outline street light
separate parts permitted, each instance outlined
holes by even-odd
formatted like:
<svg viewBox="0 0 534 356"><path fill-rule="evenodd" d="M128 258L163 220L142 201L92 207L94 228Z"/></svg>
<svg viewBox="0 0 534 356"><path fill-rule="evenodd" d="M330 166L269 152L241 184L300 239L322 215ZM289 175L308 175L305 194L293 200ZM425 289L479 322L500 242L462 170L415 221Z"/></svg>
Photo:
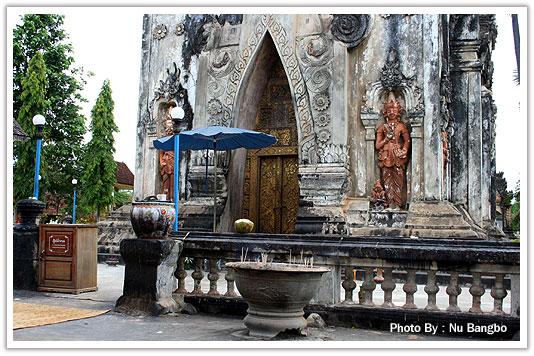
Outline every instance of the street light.
<svg viewBox="0 0 534 356"><path fill-rule="evenodd" d="M39 114L34 116L32 120L37 129L37 133L36 135L37 141L36 158L36 162L34 179L34 183L33 198L38 200L39 188L39 177L41 152L42 140L42 131L44 126L46 122L45 117Z"/></svg>
<svg viewBox="0 0 534 356"><path fill-rule="evenodd" d="M170 114L173 121L174 141L174 165L173 169L174 177L174 189L173 196L175 208L175 218L173 227L173 231L178 231L178 213L179 191L179 159L180 155L179 144L179 124L181 120L185 117L185 113L182 107L178 106L172 108Z"/></svg>
<svg viewBox="0 0 534 356"><path fill-rule="evenodd" d="M76 179L72 179L72 181L71 181L74 187L73 202L72 219L72 223L75 224L76 222L76 193L77 193L76 189L77 181Z"/></svg>

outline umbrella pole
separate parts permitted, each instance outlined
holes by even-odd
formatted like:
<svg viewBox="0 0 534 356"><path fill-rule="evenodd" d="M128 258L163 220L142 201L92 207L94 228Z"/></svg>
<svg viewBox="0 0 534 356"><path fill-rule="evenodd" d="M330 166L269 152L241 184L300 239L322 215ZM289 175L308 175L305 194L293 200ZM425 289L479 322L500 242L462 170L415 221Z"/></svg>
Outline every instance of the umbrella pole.
<svg viewBox="0 0 534 356"><path fill-rule="evenodd" d="M173 227L173 231L178 232L178 215L179 209L178 205L179 201L179 162L180 162L179 158L180 154L179 145L179 134L175 134L174 147L174 165L173 170L174 176L173 191L173 195L175 211L175 218Z"/></svg>
<svg viewBox="0 0 534 356"><path fill-rule="evenodd" d="M217 156L216 145L216 141L214 141L214 192L214 198L213 219L213 232L217 231L216 230L216 217L217 197Z"/></svg>
<svg viewBox="0 0 534 356"><path fill-rule="evenodd" d="M209 154L209 148L208 150L207 148L205 157L206 161L206 167L205 176L204 189L204 193L207 193L208 191L208 176Z"/></svg>

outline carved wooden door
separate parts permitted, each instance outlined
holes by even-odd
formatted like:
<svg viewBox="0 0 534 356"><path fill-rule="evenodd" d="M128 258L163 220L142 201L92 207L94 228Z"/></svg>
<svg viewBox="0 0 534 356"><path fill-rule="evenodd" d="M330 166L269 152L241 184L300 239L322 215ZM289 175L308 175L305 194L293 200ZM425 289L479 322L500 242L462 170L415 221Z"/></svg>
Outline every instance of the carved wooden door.
<svg viewBox="0 0 534 356"><path fill-rule="evenodd" d="M298 182L298 157L293 155L287 156L268 156L260 157L259 179L258 224L258 231L269 233L292 233L294 229L297 215L299 187Z"/></svg>
<svg viewBox="0 0 534 356"><path fill-rule="evenodd" d="M291 93L282 63L278 57L274 57L269 79L260 100L257 112L255 129L272 135L277 138L277 143L273 146L257 150L248 150L246 163L243 202L243 217L250 219L255 223L255 232L272 233L293 233L297 216L299 196L298 165L298 142L295 115Z"/></svg>

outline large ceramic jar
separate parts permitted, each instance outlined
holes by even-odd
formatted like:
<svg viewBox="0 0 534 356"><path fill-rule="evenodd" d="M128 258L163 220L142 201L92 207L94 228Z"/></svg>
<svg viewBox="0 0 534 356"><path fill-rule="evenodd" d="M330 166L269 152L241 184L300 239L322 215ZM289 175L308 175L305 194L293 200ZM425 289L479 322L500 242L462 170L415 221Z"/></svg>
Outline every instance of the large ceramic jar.
<svg viewBox="0 0 534 356"><path fill-rule="evenodd" d="M174 202L158 201L155 196L150 196L141 201L136 201L132 203L131 218L132 227L137 237L141 239L166 239L172 228L175 218Z"/></svg>

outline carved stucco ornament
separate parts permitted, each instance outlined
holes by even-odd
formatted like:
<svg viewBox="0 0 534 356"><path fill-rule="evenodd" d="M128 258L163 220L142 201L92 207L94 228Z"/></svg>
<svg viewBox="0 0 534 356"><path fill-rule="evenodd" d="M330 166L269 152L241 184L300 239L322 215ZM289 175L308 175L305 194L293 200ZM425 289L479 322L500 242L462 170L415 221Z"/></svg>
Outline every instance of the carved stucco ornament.
<svg viewBox="0 0 534 356"><path fill-rule="evenodd" d="M327 109L330 105L330 100L327 94L323 93L315 96L314 97L312 103L313 108L318 111L323 111Z"/></svg>
<svg viewBox="0 0 534 356"><path fill-rule="evenodd" d="M326 129L323 129L319 131L317 135L317 138L320 143L327 143L331 136L331 135L330 131Z"/></svg>
<svg viewBox="0 0 534 356"><path fill-rule="evenodd" d="M208 103L207 110L208 114L212 116L218 115L218 114L222 113L223 109L223 106L220 100L216 99L211 99Z"/></svg>
<svg viewBox="0 0 534 356"><path fill-rule="evenodd" d="M157 40L160 40L167 36L167 27L163 24L159 24L155 26L153 30L153 38Z"/></svg>
<svg viewBox="0 0 534 356"><path fill-rule="evenodd" d="M180 23L176 25L175 30L175 35L179 36L183 35L185 31L185 27L183 23Z"/></svg>
<svg viewBox="0 0 534 356"><path fill-rule="evenodd" d="M329 114L325 113L318 115L316 119L316 124L321 127L324 127L330 124L330 118Z"/></svg>
<svg viewBox="0 0 534 356"><path fill-rule="evenodd" d="M368 84L366 92L362 98L362 106L361 108L362 120L365 126L375 126L378 121L384 96L391 91L397 93L404 102L407 118L411 124L416 123L420 123L424 114L424 108L423 91L418 85L417 79L415 75L408 77L402 73L397 51L392 47L388 53L386 60L380 74L379 80Z"/></svg>
<svg viewBox="0 0 534 356"><path fill-rule="evenodd" d="M339 15L334 15L331 26L331 33L336 39L346 44L349 49L356 47L361 43L367 34L370 22L370 16L362 14L360 15L341 14Z"/></svg>
<svg viewBox="0 0 534 356"><path fill-rule="evenodd" d="M331 83L331 68L327 67L311 67L306 70L304 76L305 80L308 85L309 90L313 92L318 93L326 91L329 87Z"/></svg>
<svg viewBox="0 0 534 356"><path fill-rule="evenodd" d="M319 34L306 37L300 40L298 46L299 59L307 66L324 66L332 59L333 55L332 40L325 34Z"/></svg>
<svg viewBox="0 0 534 356"><path fill-rule="evenodd" d="M160 84L155 90L154 94L155 96L155 100L162 98L168 99L172 98L176 98L178 95L183 97L183 93L179 92L183 89L180 84L180 75L181 71L177 67L176 63L173 61L174 71L171 72L168 68L167 71L167 77L164 81L160 79Z"/></svg>
<svg viewBox="0 0 534 356"><path fill-rule="evenodd" d="M154 115L154 106L157 101L162 100L166 102L174 102L184 108L185 114L185 118L184 123L187 123L192 117L192 110L188 101L187 91L180 83L180 76L181 72L178 68L175 62L173 62L173 70L166 68L167 76L164 80L160 80L158 85L154 90L154 96L148 104L146 112L142 115L141 124L146 127L149 134L156 134L156 119Z"/></svg>
<svg viewBox="0 0 534 356"><path fill-rule="evenodd" d="M383 87L390 91L400 87L404 80L405 79L400 69L400 65L397 56L397 52L392 48L389 53L385 64L381 71L380 81L381 81Z"/></svg>
<svg viewBox="0 0 534 356"><path fill-rule="evenodd" d="M228 75L233 69L233 65L235 61L236 53L234 50L223 49L219 49L214 51L210 55L210 64L208 67L208 71L211 76L215 78L222 78Z"/></svg>

